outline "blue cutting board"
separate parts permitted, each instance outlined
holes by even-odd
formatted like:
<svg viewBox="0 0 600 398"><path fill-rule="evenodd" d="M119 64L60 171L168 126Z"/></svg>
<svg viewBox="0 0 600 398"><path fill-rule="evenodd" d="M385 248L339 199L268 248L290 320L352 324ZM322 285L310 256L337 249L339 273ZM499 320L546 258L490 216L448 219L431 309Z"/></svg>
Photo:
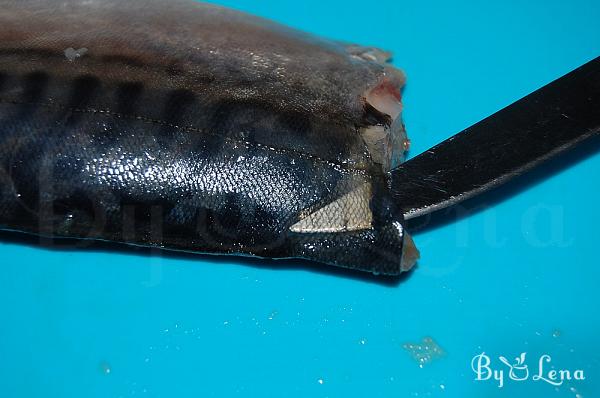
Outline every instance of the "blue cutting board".
<svg viewBox="0 0 600 398"><path fill-rule="evenodd" d="M200 256L161 256L132 252L50 250L9 240L0 242L0 397L217 397L240 396L277 397L600 397L600 333L598 245L600 156L586 147L556 162L550 173L535 173L468 209L456 210L414 236L423 256L416 271L394 284L284 262L272 264L230 258L218 260ZM410 78L405 94L405 121L413 141L413 156L595 57L600 55L600 1L496 1L492 2L438 1L273 1L227 0L220 3L261 15L325 36L382 47L395 52L395 62ZM582 372L585 380L568 380L558 387L537 376L539 359L546 354L553 362L542 364L546 379L551 367ZM513 380L499 355L511 362L524 351L530 375L527 380ZM486 378L486 369L504 371L502 387L497 379L479 380L471 365L479 365L481 379ZM512 378L523 378L523 370L516 369ZM418 351L427 336L433 342ZM425 355L423 363L412 356Z"/></svg>

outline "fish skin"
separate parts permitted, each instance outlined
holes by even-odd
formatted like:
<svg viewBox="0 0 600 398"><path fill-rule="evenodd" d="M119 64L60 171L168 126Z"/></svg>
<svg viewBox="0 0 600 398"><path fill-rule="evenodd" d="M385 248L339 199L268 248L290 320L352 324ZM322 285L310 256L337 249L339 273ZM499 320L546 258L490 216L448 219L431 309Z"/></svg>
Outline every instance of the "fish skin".
<svg viewBox="0 0 600 398"><path fill-rule="evenodd" d="M297 257L343 267L395 276L405 270L402 264L404 234L402 216L389 196L387 173L373 161L359 132L360 127L391 123L388 116L365 104L365 93L384 82L400 91L404 76L374 56L361 57L358 47L321 39L266 20L213 5L183 1L153 1L73 0L63 1L29 0L3 2L0 12L0 228L59 237L89 238L202 253L250 255L273 258ZM355 191L368 183L373 193L370 203L373 219L371 229L321 233L294 233L289 230L301 217Z"/></svg>

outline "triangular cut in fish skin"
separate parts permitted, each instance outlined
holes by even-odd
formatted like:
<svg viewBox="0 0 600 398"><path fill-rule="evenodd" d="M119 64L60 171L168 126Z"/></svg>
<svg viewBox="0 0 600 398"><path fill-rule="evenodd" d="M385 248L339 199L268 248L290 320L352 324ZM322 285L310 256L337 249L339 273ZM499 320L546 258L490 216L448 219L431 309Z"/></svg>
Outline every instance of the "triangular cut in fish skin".
<svg viewBox="0 0 600 398"><path fill-rule="evenodd" d="M370 206L372 195L371 184L365 183L334 201L322 207L300 220L289 229L293 232L300 233L332 233L362 230L371 228L373 219L373 215Z"/></svg>

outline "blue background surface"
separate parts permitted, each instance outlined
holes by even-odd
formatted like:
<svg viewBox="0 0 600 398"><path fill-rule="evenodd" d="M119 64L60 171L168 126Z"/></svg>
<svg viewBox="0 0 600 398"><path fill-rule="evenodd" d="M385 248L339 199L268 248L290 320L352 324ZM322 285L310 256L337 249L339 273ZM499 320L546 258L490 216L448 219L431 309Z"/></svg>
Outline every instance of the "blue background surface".
<svg viewBox="0 0 600 398"><path fill-rule="evenodd" d="M204 257L161 257L132 252L74 251L51 250L8 241L0 242L0 397L202 397L206 396L397 397L556 397L600 397L600 316L597 305L600 301L597 228L600 218L597 208L583 205L600 201L599 174L600 156L584 149L581 160L570 157L547 178L528 179L478 204L482 208L457 222L441 223L415 235L423 257L417 270L398 283L378 283L378 279L323 272L317 268L287 267L276 269L233 258L218 262ZM408 73L409 83L405 93L405 121L413 142L413 156L600 54L600 1L465 2L461 1L317 1L289 2L226 0L223 4L255 13L322 35L393 50L396 64ZM557 388L543 382L509 382L501 389L493 382L475 382L470 359L481 352L513 358L526 350L531 371L537 372L537 357L546 352L558 368L583 369L587 380L567 383ZM403 345L420 341L430 335L446 353L421 369Z"/></svg>

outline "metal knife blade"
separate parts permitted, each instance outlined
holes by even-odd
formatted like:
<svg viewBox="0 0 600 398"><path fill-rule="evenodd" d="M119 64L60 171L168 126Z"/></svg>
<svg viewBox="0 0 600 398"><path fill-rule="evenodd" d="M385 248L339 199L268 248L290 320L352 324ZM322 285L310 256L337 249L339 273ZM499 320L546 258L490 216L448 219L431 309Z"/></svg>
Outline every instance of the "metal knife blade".
<svg viewBox="0 0 600 398"><path fill-rule="evenodd" d="M600 132L600 56L570 73L527 96L410 160L391 172L391 185L392 195L407 219L415 218L453 205L498 186L514 177L523 173L544 161L578 144Z"/></svg>

